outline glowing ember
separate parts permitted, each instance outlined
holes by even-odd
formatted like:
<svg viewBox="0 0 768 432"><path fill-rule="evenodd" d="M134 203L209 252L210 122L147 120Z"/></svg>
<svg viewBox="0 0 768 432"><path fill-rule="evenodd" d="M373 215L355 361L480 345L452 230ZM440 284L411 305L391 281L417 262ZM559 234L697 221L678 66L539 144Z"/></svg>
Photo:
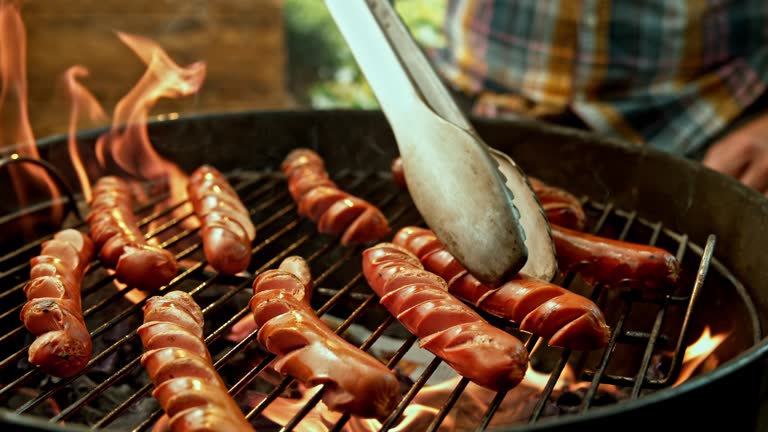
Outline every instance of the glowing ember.
<svg viewBox="0 0 768 432"><path fill-rule="evenodd" d="M68 141L69 153L86 201L90 203L92 195L89 176L95 177L95 173L90 176L81 156L76 136L82 116L86 116L90 123L97 124L103 123L107 120L107 116L96 98L77 80L88 76L88 70L81 66L72 66L64 73L64 81L71 100L71 108L68 129ZM94 172L93 168L89 171Z"/></svg>
<svg viewBox="0 0 768 432"><path fill-rule="evenodd" d="M113 282L118 291L122 291L128 289L129 291L125 293L124 297L128 300L135 304L142 302L143 300L147 298L148 294L144 292L134 288L128 288L127 285L120 282L115 279ZM110 270L109 273L113 274L114 272Z"/></svg>
<svg viewBox="0 0 768 432"><path fill-rule="evenodd" d="M717 348L726 338L728 334L723 333L713 336L709 327L707 326L697 341L688 346L685 352L682 369L678 378L673 387L683 383L691 377L696 370Z"/></svg>
<svg viewBox="0 0 768 432"><path fill-rule="evenodd" d="M24 25L16 5L2 2L0 6L0 79L2 86L0 93L0 118L3 126L0 130L0 148L13 151L20 156L36 159L40 158L28 117L26 67L26 34ZM22 207L42 199L49 198L54 202L60 196L56 187L48 175L42 168L28 164L9 166L15 192ZM58 224L63 216L63 205L59 203L51 208L50 220ZM26 231L34 228L26 225Z"/></svg>

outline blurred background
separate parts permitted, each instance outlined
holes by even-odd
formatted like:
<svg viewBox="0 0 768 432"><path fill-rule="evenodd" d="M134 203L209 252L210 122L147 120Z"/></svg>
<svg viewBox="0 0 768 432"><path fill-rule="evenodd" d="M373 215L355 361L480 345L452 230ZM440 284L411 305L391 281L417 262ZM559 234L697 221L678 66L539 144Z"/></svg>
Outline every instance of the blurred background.
<svg viewBox="0 0 768 432"><path fill-rule="evenodd" d="M36 138L66 132L70 106L61 76L68 67L78 64L87 68L91 74L82 81L110 115L118 101L142 76L146 66L115 36L115 30L132 33L156 40L180 66L184 66L199 60L207 62L207 78L198 95L172 100L162 99L151 114L250 110L254 109L345 108L371 109L377 105L322 0L52 0L27 0L20 4L28 38L27 65L30 119ZM394 5L418 41L427 49L438 49L445 43L441 29L446 0L397 0Z"/></svg>

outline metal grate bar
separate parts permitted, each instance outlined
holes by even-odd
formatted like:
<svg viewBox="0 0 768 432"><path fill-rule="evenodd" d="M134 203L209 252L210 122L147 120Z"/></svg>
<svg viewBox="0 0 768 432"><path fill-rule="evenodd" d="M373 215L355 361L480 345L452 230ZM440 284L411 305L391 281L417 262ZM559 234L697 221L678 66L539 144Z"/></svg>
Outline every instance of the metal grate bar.
<svg viewBox="0 0 768 432"><path fill-rule="evenodd" d="M469 383L469 379L462 377L455 388L451 393L447 401L443 403L439 411L429 426L427 431L432 432L437 431L447 415L456 403Z"/></svg>
<svg viewBox="0 0 768 432"><path fill-rule="evenodd" d="M403 397L396 407L394 411L387 419L380 430L381 432L385 432L387 431L396 425L405 410L415 396L423 387L442 361L439 357L434 357L434 358L425 369L415 383Z"/></svg>

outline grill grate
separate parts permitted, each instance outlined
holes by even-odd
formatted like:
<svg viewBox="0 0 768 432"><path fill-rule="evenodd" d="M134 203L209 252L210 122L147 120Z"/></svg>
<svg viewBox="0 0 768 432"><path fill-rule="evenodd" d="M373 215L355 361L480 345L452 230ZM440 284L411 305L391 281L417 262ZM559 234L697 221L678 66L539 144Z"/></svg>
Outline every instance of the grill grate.
<svg viewBox="0 0 768 432"><path fill-rule="evenodd" d="M207 324L207 345L216 344L240 318L249 313L247 307L238 307L239 312L222 318L215 315L223 306L232 306L236 296L249 288L256 274L275 267L286 256L298 253L307 259L316 277L313 304L321 316L336 308L346 313L336 332L343 333L354 323L375 321L371 335L359 345L366 351L383 335L400 325L384 312L359 271L359 249L344 249L335 238L317 234L311 222L296 218L295 207L279 176L269 173L243 172L230 178L254 219L259 234L253 248L252 277L218 275L206 270L196 229L185 229L183 224L193 213L175 214L185 203L178 203L155 213L152 209L169 197L161 193L137 209L146 237L175 252L184 270L160 293L180 289L190 292L201 305ZM539 421L567 364L581 372L581 378L590 383L577 412L587 411L594 405L600 384L613 384L631 389L629 398L637 398L649 391L669 386L679 373L695 303L703 287L715 243L712 235L703 249L689 241L688 237L638 217L636 213L617 210L611 205L582 200L592 222L590 231L642 243L658 244L675 251L686 272L698 268L691 282L663 301L652 302L598 288L585 292L607 312L619 312L614 319L608 319L613 331L607 348L592 354L598 357L590 362L589 355L547 347L540 339L520 332L512 324L485 314L489 321L518 335L531 353L532 365L539 356L556 359L546 371L552 373L528 421ZM74 377L51 381L25 361L30 339L17 317L24 302L22 289L28 277L28 261L45 237L0 257L0 286L11 287L0 292L0 327L6 330L0 340L4 358L0 359L0 376L5 384L0 391L1 406L22 387L42 388L40 394L14 410L19 414L28 413L51 398L62 401L77 379L128 346L139 344L134 357L122 359L108 376L76 398L68 400L50 422L83 422L85 407L108 405L97 419L88 422L93 429L109 427L151 396L152 384L136 385L131 394L120 400L104 395L109 388L130 381L132 375L143 373L139 364L140 346L136 332L143 302L131 304L125 298L128 291L108 287L114 279L94 261L83 288L84 315L92 331L95 354L86 369ZM394 230L423 222L406 194L395 188L388 176L372 173L343 172L335 180L347 189L381 207ZM405 393L391 416L382 422L382 432L397 425L409 405L442 363L435 357ZM268 355L249 369L241 372L229 391L241 401L243 392L263 377L273 356ZM639 367L631 374L610 373L609 365L629 345L643 350ZM220 372L255 344L256 332L214 354ZM676 341L670 369L663 377L649 377L649 367L654 354L672 341ZM456 405L469 382L462 378L438 410L428 430L436 430ZM292 378L283 378L246 415L253 421L292 384ZM651 326L640 330L628 328L634 307L656 307ZM309 399L282 429L293 430L321 400L322 390ZM480 431L488 427L508 392L498 392L475 427ZM134 430L147 430L161 414L154 404L135 424L126 425ZM418 339L410 335L388 361L387 366L395 368ZM559 285L585 290L576 276L568 275L556 281ZM116 331L120 336L97 352L97 341ZM666 333L664 323L677 314L683 322ZM329 429L339 431L351 419L345 414ZM109 308L120 302L130 305L114 315L107 312ZM209 303L205 293L224 291Z"/></svg>

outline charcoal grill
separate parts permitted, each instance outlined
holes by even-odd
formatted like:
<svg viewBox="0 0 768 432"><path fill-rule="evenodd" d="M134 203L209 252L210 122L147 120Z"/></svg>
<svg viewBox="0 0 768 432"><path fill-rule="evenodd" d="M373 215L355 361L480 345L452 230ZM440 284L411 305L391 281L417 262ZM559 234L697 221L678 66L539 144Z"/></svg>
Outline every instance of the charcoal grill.
<svg viewBox="0 0 768 432"><path fill-rule="evenodd" d="M660 246L676 253L685 271L679 289L663 301L649 301L600 287L592 290L571 274L556 281L594 299L605 311L613 331L608 348L584 354L550 347L506 322L487 316L491 322L519 336L532 353L532 365L551 376L527 418L502 430L578 430L627 426L716 426L720 422L732 429L749 430L761 425L762 379L768 345L762 340L762 327L768 317L768 266L759 251L768 239L768 206L761 196L722 176L684 160L580 132L527 121L477 121L478 130L487 142L514 157L529 173L582 196L592 233ZM386 361L393 368L416 342L382 309L360 273L360 248L343 248L337 238L317 234L314 225L298 217L277 166L290 149L300 146L315 148L325 159L338 184L381 207L394 229L423 222L407 194L392 183L387 171L396 151L391 133L381 113L332 111L201 115L149 124L150 137L158 151L188 172L206 162L226 172L250 210L258 230L249 276L221 276L206 268L196 230L182 226L191 214L175 214L182 201L157 212L156 205L169 197L160 192L137 209L145 234L175 252L183 267L178 277L160 292L181 289L193 294L206 315L206 339L219 368L250 419L263 428L276 426L263 418L264 410L293 386L290 378L268 380L270 355L263 355L243 369L243 359L258 349L254 333L238 343L226 343L223 338L236 321L249 312L242 301L256 274L274 267L286 256L299 253L310 261L317 291L311 302L319 314L342 318L336 332L343 333L355 324L368 328L371 335L357 343L367 350L383 335L402 337L402 345ZM151 397L151 386L137 360L142 348L134 330L141 322L140 305L129 302L104 270L95 262L84 285L84 312L95 344L94 357L80 377L51 380L26 363L26 348L31 340L18 319L29 269L27 263L47 235L5 244L0 259L0 347L1 420L20 430L75 430L79 427L95 429L148 430L161 413ZM714 353L726 363L673 388L685 345L707 325L715 332L730 331L731 335ZM585 383L581 398L566 411L554 401L555 384L567 363ZM380 430L396 427L404 411L441 363L435 358L417 379L406 382L402 400ZM77 181L67 162L65 137L55 137L40 142L42 156L56 165L72 185ZM462 379L441 404L429 430L435 430L456 406L468 383ZM498 393L472 427L481 430L488 429L507 393ZM298 426L320 401L319 393L305 402L283 427L288 431ZM621 390L622 402L601 407L599 384L616 384ZM245 406L244 396L251 387L270 388L259 402ZM81 142L93 142L104 130L81 133ZM345 415L328 428L339 431L351 420ZM18 403L19 388L34 389L33 395ZM52 400L62 405L52 413L43 413ZM658 355L666 352L666 366L657 367ZM67 224L86 228L70 218ZM82 389L86 377L93 383Z"/></svg>

